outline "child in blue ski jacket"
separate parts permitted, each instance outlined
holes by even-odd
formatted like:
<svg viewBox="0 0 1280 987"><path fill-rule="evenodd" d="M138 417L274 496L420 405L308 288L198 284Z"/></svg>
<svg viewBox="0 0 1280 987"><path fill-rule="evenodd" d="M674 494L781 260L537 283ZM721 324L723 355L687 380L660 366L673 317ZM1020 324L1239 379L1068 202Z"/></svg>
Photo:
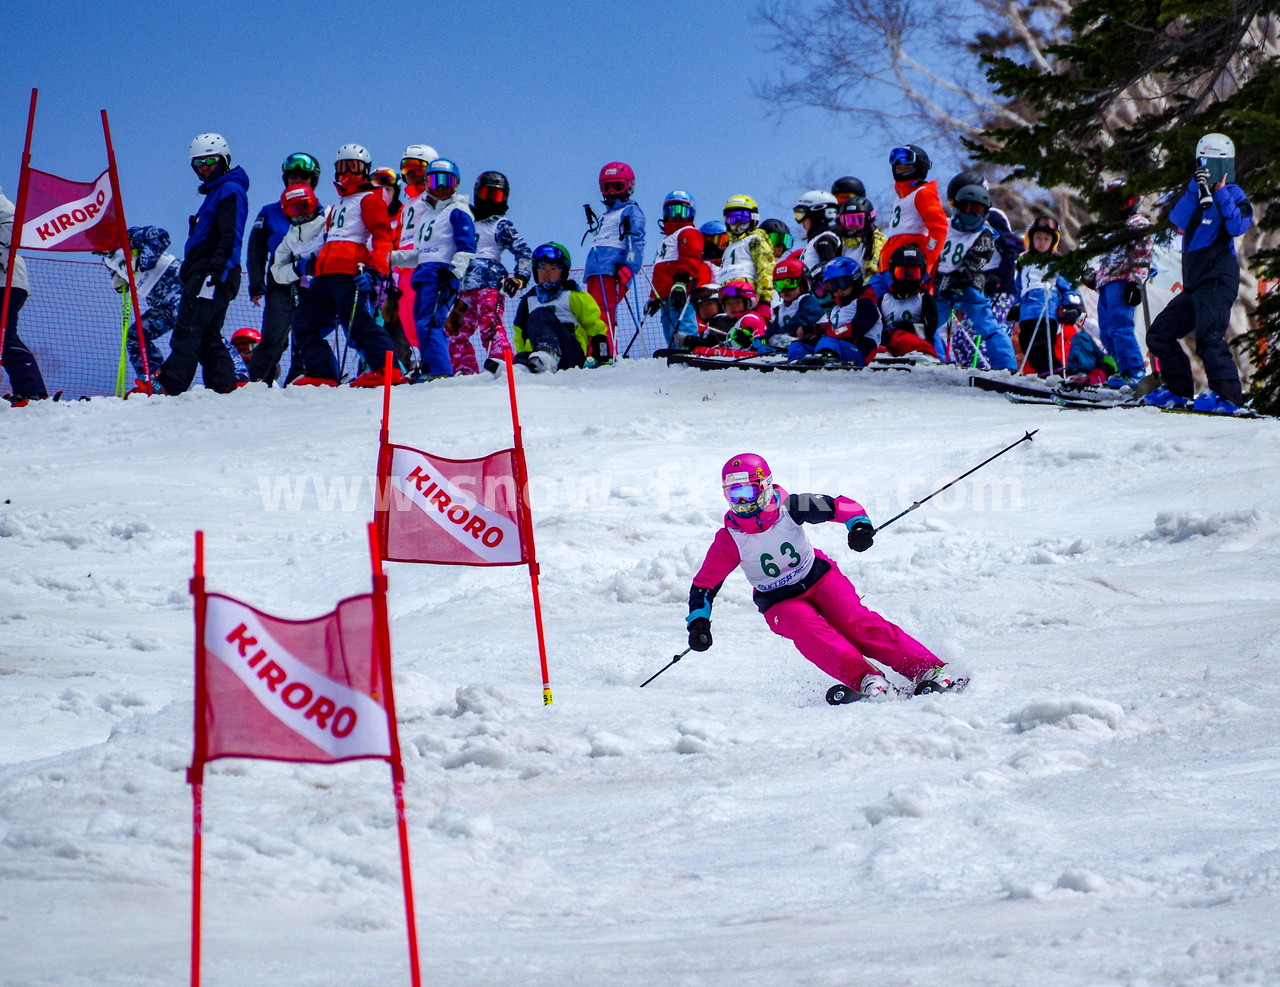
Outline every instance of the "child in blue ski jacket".
<svg viewBox="0 0 1280 987"><path fill-rule="evenodd" d="M957 310L967 316L976 335L974 347L993 369L1016 369L1016 356L1008 333L995 318L984 290L986 269L996 251L996 233L986 221L992 205L989 194L981 185L968 185L957 191L954 201L955 209L948 224L947 235L937 266L938 331L934 338L934 347L939 356L948 361L954 359L954 347L947 330Z"/></svg>
<svg viewBox="0 0 1280 987"><path fill-rule="evenodd" d="M636 177L630 166L622 162L610 162L602 168L599 177L599 187L606 210L595 226L593 243L585 261L584 276L586 290L597 302L608 328L608 361L616 355L616 312L630 282L642 267L645 244L645 218L642 210L631 199Z"/></svg>
<svg viewBox="0 0 1280 987"><path fill-rule="evenodd" d="M1027 362L1038 374L1063 373L1066 369L1058 346L1059 310L1067 293L1077 291L1074 285L1052 270L1052 265L1059 257L1060 230L1057 221L1051 217L1042 216L1035 219L1026 232L1026 251L1019 259L1016 283L1017 301L1009 316L1010 320L1019 324L1019 338Z"/></svg>

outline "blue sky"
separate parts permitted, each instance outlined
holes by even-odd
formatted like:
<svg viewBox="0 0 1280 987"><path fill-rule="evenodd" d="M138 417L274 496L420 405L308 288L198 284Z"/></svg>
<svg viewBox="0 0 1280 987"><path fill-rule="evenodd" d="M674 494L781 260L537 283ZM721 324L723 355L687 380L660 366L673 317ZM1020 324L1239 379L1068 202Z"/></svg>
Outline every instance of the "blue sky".
<svg viewBox="0 0 1280 987"><path fill-rule="evenodd" d="M326 170L320 198L332 202L331 167L334 150L350 140L367 146L377 166L395 166L408 143L425 142L459 163L467 190L480 170L502 170L513 182L511 217L531 243L560 239L582 260L583 202L598 203L596 176L604 162L624 159L638 173L636 199L655 224L646 256L652 257L662 196L677 187L694 193L701 221L718 216L727 196L745 192L759 199L763 215L791 221L790 208L811 173L828 183L843 173L863 177L883 213L888 190L887 139L854 122L803 111L776 118L753 93L753 83L771 77L780 66L748 0L651 1L631 4L490 2L401 4L332 3L107 4L52 1L35 16L9 18L10 39L3 66L0 184L15 198L29 90L40 89L32 165L71 179L90 180L106 165L98 110L108 110L129 223L164 225L180 247L199 196L185 153L194 134L221 132L251 179L251 214L280 192L279 162L291 151L315 153ZM935 178L952 175L954 162L936 161Z"/></svg>

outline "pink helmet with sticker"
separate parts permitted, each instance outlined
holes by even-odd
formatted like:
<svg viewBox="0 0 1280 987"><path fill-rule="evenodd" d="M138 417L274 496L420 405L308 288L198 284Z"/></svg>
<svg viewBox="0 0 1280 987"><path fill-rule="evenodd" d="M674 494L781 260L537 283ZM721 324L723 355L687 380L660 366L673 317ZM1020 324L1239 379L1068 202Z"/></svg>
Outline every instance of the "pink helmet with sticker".
<svg viewBox="0 0 1280 987"><path fill-rule="evenodd" d="M771 472L767 463L759 454L745 453L730 458L722 469L722 489L733 514L739 517L748 518L758 515L771 505L774 493Z"/></svg>
<svg viewBox="0 0 1280 987"><path fill-rule="evenodd" d="M604 165L600 172L598 182L602 195L607 198L628 199L632 193L635 183L635 175L633 170L627 163L614 161Z"/></svg>

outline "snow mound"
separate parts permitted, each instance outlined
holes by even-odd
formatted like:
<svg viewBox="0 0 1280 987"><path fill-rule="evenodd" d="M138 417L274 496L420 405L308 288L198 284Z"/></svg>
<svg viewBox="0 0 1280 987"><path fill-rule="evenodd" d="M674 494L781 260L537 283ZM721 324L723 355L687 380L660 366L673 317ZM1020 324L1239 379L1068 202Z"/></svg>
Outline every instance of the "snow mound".
<svg viewBox="0 0 1280 987"><path fill-rule="evenodd" d="M1023 733L1046 725L1061 725L1074 730L1093 729L1100 725L1110 730L1118 730L1125 718L1124 710L1114 702L1083 697L1044 700L1031 703L1009 714L1006 721L1012 724L1016 732Z"/></svg>

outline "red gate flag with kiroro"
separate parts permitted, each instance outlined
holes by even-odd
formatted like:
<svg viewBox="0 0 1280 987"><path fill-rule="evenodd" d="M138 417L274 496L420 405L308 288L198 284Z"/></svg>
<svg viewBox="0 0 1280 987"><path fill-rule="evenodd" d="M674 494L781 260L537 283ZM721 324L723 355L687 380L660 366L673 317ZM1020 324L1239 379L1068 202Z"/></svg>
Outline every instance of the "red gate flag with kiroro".
<svg viewBox="0 0 1280 987"><path fill-rule="evenodd" d="M32 168L30 162L38 90L32 89L10 244L3 245L9 252L2 299L0 303L0 349L3 344L11 303L14 253L19 249L71 252L107 252L122 249L139 340L144 377L149 380L152 369L148 365L145 338L114 153L106 111L100 110L106 148L107 169L91 182L72 181Z"/></svg>
<svg viewBox="0 0 1280 987"><path fill-rule="evenodd" d="M197 737L204 740L204 751L197 750L197 760L208 761L223 757L265 758L286 761L327 763L359 758L391 758L390 731L386 711L377 698L385 693L381 656L378 652L373 595L343 599L331 613L300 622L274 617L228 596L207 593L204 598L204 629L200 652L202 689L197 701Z"/></svg>
<svg viewBox="0 0 1280 987"><path fill-rule="evenodd" d="M517 406L511 351L505 357L508 394L513 432L513 446L476 459L450 459L389 441L392 353L386 355L375 505L375 520L385 561L479 566L528 565L542 680L543 704L552 703L542 618L532 518L527 501L527 470Z"/></svg>
<svg viewBox="0 0 1280 987"><path fill-rule="evenodd" d="M391 561L483 566L519 565L529 561L522 540L519 496L516 486L515 449L505 449L477 459L459 460L445 458L403 445L385 446L386 472L379 490L384 492L375 510L386 560Z"/></svg>
<svg viewBox="0 0 1280 987"><path fill-rule="evenodd" d="M72 181L34 169L28 169L27 201L20 246L25 249L74 252L114 250L120 246L114 196L109 171L104 170L93 183Z"/></svg>
<svg viewBox="0 0 1280 987"><path fill-rule="evenodd" d="M254 758L306 763L333 763L358 759L385 759L391 768L398 829L413 986L418 987L420 978L400 753L390 670L390 641L384 577L374 524L368 526L374 592L344 599L329 613L305 621L276 617L230 596L205 592L203 532L196 532L195 574L190 587L195 600L195 750L188 778L193 790L193 888L191 984L198 987L200 971L203 810L203 772L205 763L224 757Z"/></svg>

